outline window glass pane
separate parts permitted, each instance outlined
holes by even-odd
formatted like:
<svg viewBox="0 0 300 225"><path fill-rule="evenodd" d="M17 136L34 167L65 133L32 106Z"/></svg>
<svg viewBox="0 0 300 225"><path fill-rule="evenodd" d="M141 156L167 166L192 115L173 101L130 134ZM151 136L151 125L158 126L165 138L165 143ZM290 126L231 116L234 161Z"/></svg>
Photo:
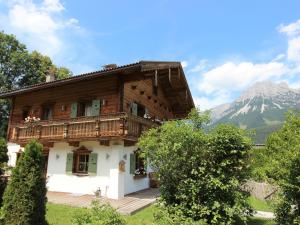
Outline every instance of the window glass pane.
<svg viewBox="0 0 300 225"><path fill-rule="evenodd" d="M86 104L85 107L85 116L92 116L92 102L90 102Z"/></svg>
<svg viewBox="0 0 300 225"><path fill-rule="evenodd" d="M83 154L79 155L78 156L78 171L76 172L87 173L88 171L88 167L89 155Z"/></svg>

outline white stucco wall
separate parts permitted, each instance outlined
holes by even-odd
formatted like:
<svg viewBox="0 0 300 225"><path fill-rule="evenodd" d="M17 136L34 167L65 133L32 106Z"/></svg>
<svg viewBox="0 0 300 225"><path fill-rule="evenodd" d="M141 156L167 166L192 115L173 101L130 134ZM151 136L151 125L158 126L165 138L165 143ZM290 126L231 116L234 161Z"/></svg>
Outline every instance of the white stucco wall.
<svg viewBox="0 0 300 225"><path fill-rule="evenodd" d="M16 167L14 166L16 166L17 154L20 150L21 148L23 151L23 148L19 147L21 146L15 143L9 142L7 143L8 149L8 153L7 153L9 158L8 162L8 166Z"/></svg>
<svg viewBox="0 0 300 225"><path fill-rule="evenodd" d="M124 191L125 195L130 193L137 192L137 191L149 188L149 180L148 176L144 178L136 179L134 179L132 174L130 174L130 154L134 152L133 151L137 149L137 147L133 146L129 147L124 147L123 153L123 157L126 153L127 157L126 156L127 160L122 159L125 161L126 161L125 168L126 168L125 171L125 189Z"/></svg>
<svg viewBox="0 0 300 225"><path fill-rule="evenodd" d="M92 141L80 142L80 146L84 146L93 152L98 154L97 163L97 176L79 176L66 174L66 166L67 154L78 148L70 146L67 142L55 143L53 148L50 148L48 161L47 176L47 187L49 191L64 192L79 194L94 194L99 187L101 191L101 195L109 198L116 199L122 198L126 194L149 188L149 181L148 177L140 179L133 179L133 175L130 172L130 154L137 148L134 146L124 148L123 141L119 140L120 141L115 140L110 142L110 146L103 146L98 143L100 142ZM15 166L16 158L16 153L20 150L20 146L13 143L8 144L9 163L11 166ZM119 172L119 163L121 160L125 160L125 172Z"/></svg>

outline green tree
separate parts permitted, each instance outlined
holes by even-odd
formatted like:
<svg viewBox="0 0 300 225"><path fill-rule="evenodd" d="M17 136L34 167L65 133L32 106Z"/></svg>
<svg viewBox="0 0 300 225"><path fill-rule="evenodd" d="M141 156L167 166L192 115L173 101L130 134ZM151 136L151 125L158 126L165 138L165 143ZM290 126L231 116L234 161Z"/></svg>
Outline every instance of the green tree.
<svg viewBox="0 0 300 225"><path fill-rule="evenodd" d="M0 138L0 175L2 175L4 170L3 168L5 164L8 160L7 150L7 146L6 142L4 138ZM2 177L1 176L0 183L0 207L2 204L2 199L4 191L6 187L6 179Z"/></svg>
<svg viewBox="0 0 300 225"><path fill-rule="evenodd" d="M296 111L291 111L286 114L286 119L281 129L271 134L266 143L266 155L268 155L268 159L262 168L265 175L270 181L279 186L279 191L277 200L275 207L276 220L278 225L300 224L300 112Z"/></svg>
<svg viewBox="0 0 300 225"><path fill-rule="evenodd" d="M5 140L4 138L0 138L0 168L4 167L2 166L5 162L6 164L8 160L7 150L8 152L7 147L7 145Z"/></svg>
<svg viewBox="0 0 300 225"><path fill-rule="evenodd" d="M44 163L44 159L42 151L42 145L34 140L28 143L23 154L18 162L16 167L13 169L11 179L5 191L3 201L3 209L4 223L7 225L30 225L37 224L42 225L47 224L45 218L46 210L45 206L46 202L46 193L45 178L43 174Z"/></svg>
<svg viewBox="0 0 300 225"><path fill-rule="evenodd" d="M241 187L247 180L249 173L249 160L248 153L251 148L251 140L244 131L233 126L229 125L220 125L209 132L205 132L202 127L207 121L207 114L202 115L194 109L186 121L173 121L167 122L161 126L150 130L141 137L138 144L144 152L144 157L149 159L149 164L157 173L160 184L161 200L171 214L179 214L187 218L191 218L195 221L201 220L210 224L232 224L239 219L246 220L246 216L251 214L252 211L247 202L248 193L244 192Z"/></svg>
<svg viewBox="0 0 300 225"><path fill-rule="evenodd" d="M45 81L46 75L50 70L54 71L56 78L59 79L66 78L72 75L71 71L63 67L59 67L55 66L49 57L43 55L36 51L30 53L26 48L26 46L18 41L15 36L6 34L0 31L0 92L10 91L16 88L20 88L26 86L39 83ZM7 100L0 100L0 137L4 137L6 136L8 121L10 106L10 102Z"/></svg>

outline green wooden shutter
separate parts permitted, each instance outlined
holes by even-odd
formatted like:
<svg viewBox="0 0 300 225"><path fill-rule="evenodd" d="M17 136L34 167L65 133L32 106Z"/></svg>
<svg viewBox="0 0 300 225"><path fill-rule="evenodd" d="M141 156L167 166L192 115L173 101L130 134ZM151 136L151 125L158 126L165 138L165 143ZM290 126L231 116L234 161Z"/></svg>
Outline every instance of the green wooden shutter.
<svg viewBox="0 0 300 225"><path fill-rule="evenodd" d="M72 174L73 166L73 153L69 153L67 154L66 169L66 173L68 174Z"/></svg>
<svg viewBox="0 0 300 225"><path fill-rule="evenodd" d="M136 166L136 159L135 154L131 153L133 154L130 154L130 174L135 174Z"/></svg>
<svg viewBox="0 0 300 225"><path fill-rule="evenodd" d="M100 100L93 100L92 103L92 116L99 116L101 104L100 106Z"/></svg>
<svg viewBox="0 0 300 225"><path fill-rule="evenodd" d="M89 159L88 170L89 175L97 175L97 157L98 159L97 153L92 153L89 155Z"/></svg>
<svg viewBox="0 0 300 225"><path fill-rule="evenodd" d="M132 115L138 116L137 115L138 107L136 103L133 102L131 105L131 109Z"/></svg>
<svg viewBox="0 0 300 225"><path fill-rule="evenodd" d="M72 118L76 118L77 116L77 112L78 104L79 103L75 102L71 104L71 112L70 117Z"/></svg>

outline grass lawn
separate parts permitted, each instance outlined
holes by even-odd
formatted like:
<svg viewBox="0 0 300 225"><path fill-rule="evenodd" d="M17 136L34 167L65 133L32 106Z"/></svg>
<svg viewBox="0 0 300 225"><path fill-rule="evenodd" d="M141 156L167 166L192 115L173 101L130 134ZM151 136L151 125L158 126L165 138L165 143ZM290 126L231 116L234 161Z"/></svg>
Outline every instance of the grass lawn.
<svg viewBox="0 0 300 225"><path fill-rule="evenodd" d="M64 205L60 205L48 203L47 206L47 221L48 221L50 225L70 225L71 219L73 214L77 211L82 210L86 210L84 209L78 208ZM153 223L154 222L153 218L153 214L155 209L154 206L150 206L131 216L126 216L126 220L128 224L129 225L149 225ZM255 218L251 218L248 224L251 225L274 225L273 221L261 219Z"/></svg>
<svg viewBox="0 0 300 225"><path fill-rule="evenodd" d="M73 207L65 205L61 205L48 203L47 206L47 215L46 215L48 223L51 225L70 225L72 216L75 212L80 210L84 210L84 209Z"/></svg>
<svg viewBox="0 0 300 225"><path fill-rule="evenodd" d="M249 197L249 202L250 204L255 210L260 211L272 212L273 211L270 205L271 204L267 202L253 197L251 197L253 196Z"/></svg>

